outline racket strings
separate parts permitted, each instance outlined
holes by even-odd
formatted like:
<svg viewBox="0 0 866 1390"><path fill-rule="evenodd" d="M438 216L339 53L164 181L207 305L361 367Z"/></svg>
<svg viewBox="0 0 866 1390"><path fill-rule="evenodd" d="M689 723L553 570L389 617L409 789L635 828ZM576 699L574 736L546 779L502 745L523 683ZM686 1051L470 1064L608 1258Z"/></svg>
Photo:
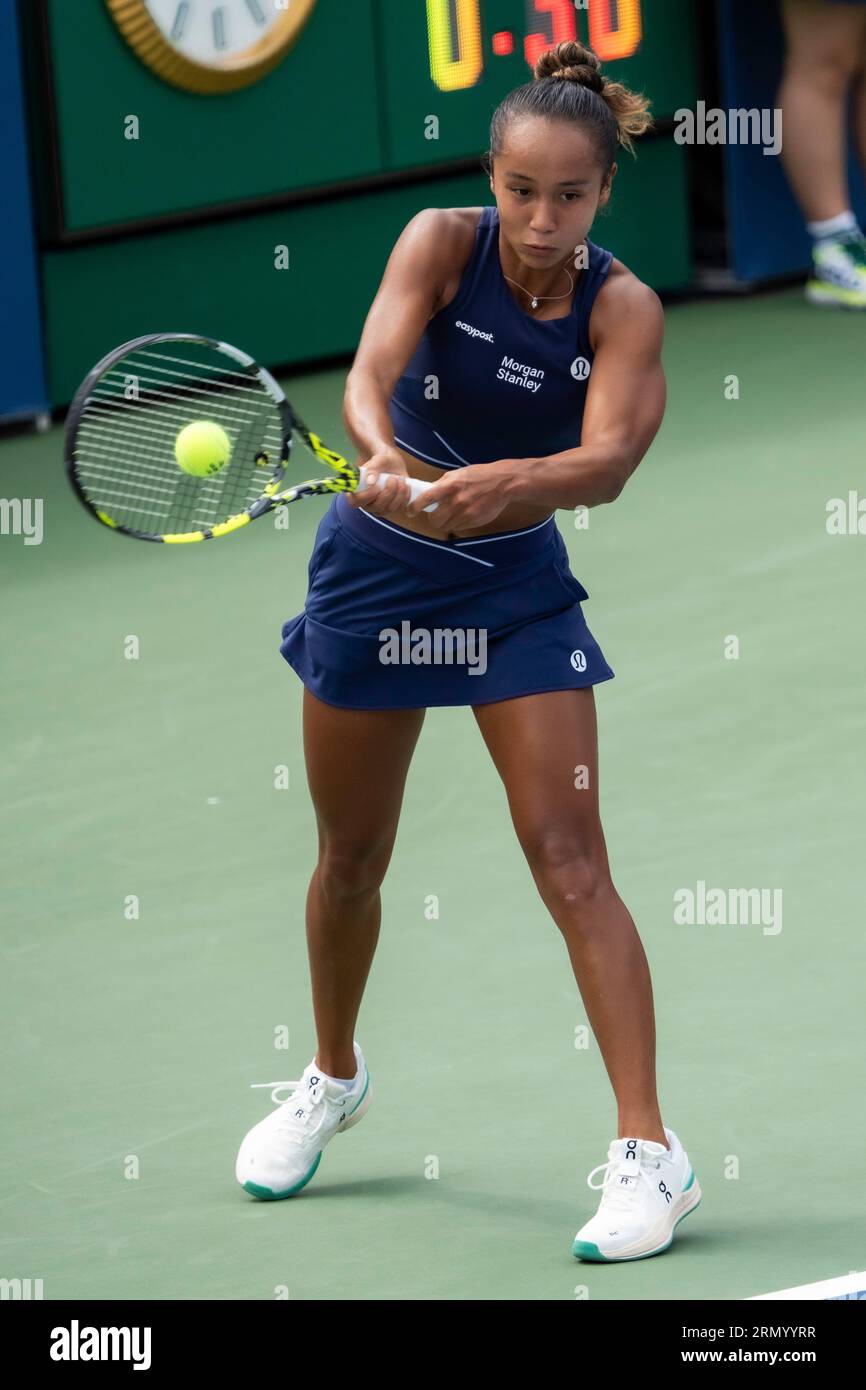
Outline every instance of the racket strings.
<svg viewBox="0 0 866 1390"><path fill-rule="evenodd" d="M76 437L75 466L78 482L90 502L117 524L148 533L175 534L208 529L232 516L249 509L270 482L281 477L288 422L253 368L245 373L209 344L184 343L185 352L135 350L112 364L92 387L83 408ZM179 467L174 451L176 436L187 424L206 420L218 424L230 439L231 459L217 472L201 478L188 475Z"/></svg>

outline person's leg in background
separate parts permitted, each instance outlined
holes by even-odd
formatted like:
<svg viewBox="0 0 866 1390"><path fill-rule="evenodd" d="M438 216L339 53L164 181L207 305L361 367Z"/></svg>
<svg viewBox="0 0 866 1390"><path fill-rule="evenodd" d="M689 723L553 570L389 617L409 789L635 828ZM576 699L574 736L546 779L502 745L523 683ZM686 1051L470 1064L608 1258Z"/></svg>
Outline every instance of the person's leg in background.
<svg viewBox="0 0 866 1390"><path fill-rule="evenodd" d="M786 39L784 73L777 100L782 112L782 161L813 241L813 276L806 288L810 301L866 309L866 241L852 211L846 175L847 145L847 105L850 88L862 73L866 46L866 3L832 3L828 0L780 0L780 12ZM863 110L862 83L858 83L858 110Z"/></svg>
<svg viewBox="0 0 866 1390"><path fill-rule="evenodd" d="M860 69L855 86L853 101L852 121L858 156L861 167L866 175L866 23L861 36L860 61ZM866 3L862 7L866 12Z"/></svg>

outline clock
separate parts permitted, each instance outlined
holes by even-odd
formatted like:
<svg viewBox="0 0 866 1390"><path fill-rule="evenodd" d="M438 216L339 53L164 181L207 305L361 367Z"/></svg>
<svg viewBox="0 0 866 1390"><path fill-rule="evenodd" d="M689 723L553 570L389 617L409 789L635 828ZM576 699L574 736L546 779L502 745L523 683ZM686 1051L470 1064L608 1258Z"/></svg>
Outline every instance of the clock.
<svg viewBox="0 0 866 1390"><path fill-rule="evenodd" d="M252 84L274 68L297 40L317 0L106 0L107 6L124 39L143 62L162 79L185 90L205 94L226 93Z"/></svg>

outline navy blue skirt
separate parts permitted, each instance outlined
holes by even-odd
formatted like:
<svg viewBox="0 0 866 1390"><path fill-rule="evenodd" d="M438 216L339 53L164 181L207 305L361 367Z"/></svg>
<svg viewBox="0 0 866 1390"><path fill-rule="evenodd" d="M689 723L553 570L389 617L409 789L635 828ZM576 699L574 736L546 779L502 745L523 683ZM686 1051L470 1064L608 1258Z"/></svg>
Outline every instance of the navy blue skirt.
<svg viewBox="0 0 866 1390"><path fill-rule="evenodd" d="M592 686L615 676L586 624L580 604L589 594L570 572L565 544L552 516L539 525L480 538L436 542L349 504L343 494L336 494L319 525L309 564L309 586L304 610L283 625L280 652L311 692L324 702L345 708L379 709L481 704L535 693Z"/></svg>

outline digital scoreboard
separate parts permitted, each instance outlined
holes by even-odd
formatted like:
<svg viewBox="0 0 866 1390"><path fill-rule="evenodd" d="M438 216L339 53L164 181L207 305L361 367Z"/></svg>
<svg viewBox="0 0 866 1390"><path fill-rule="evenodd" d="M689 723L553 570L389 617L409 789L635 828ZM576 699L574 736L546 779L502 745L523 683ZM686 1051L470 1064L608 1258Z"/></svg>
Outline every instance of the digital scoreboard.
<svg viewBox="0 0 866 1390"><path fill-rule="evenodd" d="M603 64L605 75L647 95L656 125L669 120L677 108L694 104L696 89L692 8L688 0L589 0L582 6L567 0L425 0L423 6L408 0L381 0L386 159L389 168L469 156L486 148L491 112L509 90L530 80L539 55L560 41L577 39L589 45ZM436 116L434 140L424 125L424 114ZM423 8L424 24L417 22Z"/></svg>
<svg viewBox="0 0 866 1390"><path fill-rule="evenodd" d="M441 91L454 91L475 85L483 76L486 59L480 0L427 0L426 6L431 80ZM525 0L525 12L519 33L507 28L498 28L489 34L489 53L495 56L508 56L518 47L531 71L540 55L548 48L562 41L578 39L578 7L570 0ZM594 0L583 7L587 21L589 45L603 63L626 59L634 55L640 46L642 33L641 0ZM495 7L488 7L491 19L496 20Z"/></svg>

